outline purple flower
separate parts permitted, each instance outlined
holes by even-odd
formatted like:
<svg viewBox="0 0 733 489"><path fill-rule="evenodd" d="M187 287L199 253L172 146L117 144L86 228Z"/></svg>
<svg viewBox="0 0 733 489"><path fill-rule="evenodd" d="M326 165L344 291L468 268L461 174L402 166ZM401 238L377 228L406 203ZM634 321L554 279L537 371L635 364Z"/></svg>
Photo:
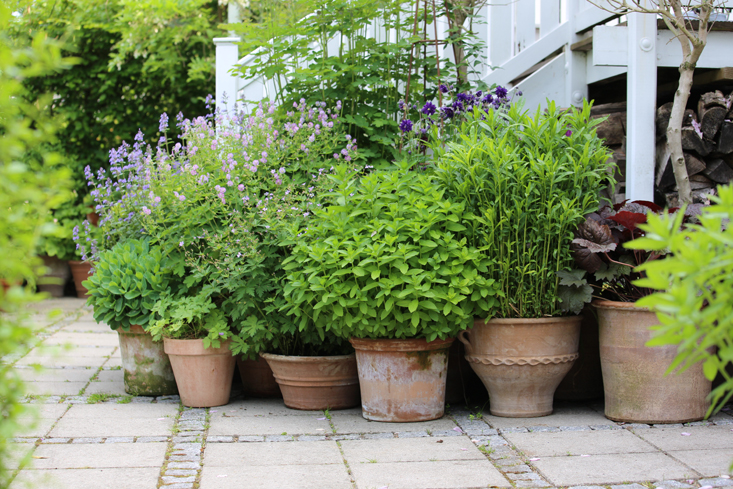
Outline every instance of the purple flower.
<svg viewBox="0 0 733 489"><path fill-rule="evenodd" d="M145 206L143 206L142 209L142 213L146 215L150 215L151 213L151 211Z"/></svg>
<svg viewBox="0 0 733 489"><path fill-rule="evenodd" d="M159 132L163 132L167 131L169 118L168 120L168 118L167 113L164 112L160 117L159 128Z"/></svg>
<svg viewBox="0 0 733 489"><path fill-rule="evenodd" d="M432 116L436 111L436 106L432 103L428 101L423 107L421 110L422 113L428 116Z"/></svg>
<svg viewBox="0 0 733 489"><path fill-rule="evenodd" d="M495 92L496 96L500 98L504 98L506 97L508 92L507 89L500 86L497 86L495 90Z"/></svg>
<svg viewBox="0 0 733 489"><path fill-rule="evenodd" d="M572 134L572 130L568 129L565 133L566 138L567 137L570 137Z"/></svg>
<svg viewBox="0 0 733 489"><path fill-rule="evenodd" d="M448 86L444 84L440 84L439 86L439 90L443 93L447 93L449 91L449 87Z"/></svg>
<svg viewBox="0 0 733 489"><path fill-rule="evenodd" d="M400 111L404 110L404 108L405 104L403 100L399 100L398 105Z"/></svg>
<svg viewBox="0 0 733 489"><path fill-rule="evenodd" d="M399 127L399 129L404 133L409 132L412 130L413 124L411 120L409 119L404 119L400 122Z"/></svg>

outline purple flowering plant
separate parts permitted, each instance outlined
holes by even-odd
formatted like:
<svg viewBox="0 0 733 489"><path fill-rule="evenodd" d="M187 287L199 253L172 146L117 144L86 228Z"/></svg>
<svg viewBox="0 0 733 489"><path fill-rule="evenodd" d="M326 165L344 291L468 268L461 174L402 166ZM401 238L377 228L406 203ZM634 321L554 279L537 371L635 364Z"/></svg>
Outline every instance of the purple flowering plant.
<svg viewBox="0 0 733 489"><path fill-rule="evenodd" d="M151 322L150 330L155 337L202 338L216 346L222 340L233 338L233 352L253 356L260 350L280 347L279 330L286 317L277 313L280 290L280 264L287 253L291 230L299 227L321 203L320 196L330 185L327 175L335 161L351 163L356 150L353 140L341 132L338 116L340 104L332 109L321 102L309 107L302 101L288 110L263 102L249 111L226 117L218 113L189 120L180 115L176 119L181 142L168 141L168 116L161 117L161 132L165 132L156 147L144 146L141 133L132 146L125 144L110 152L110 169L94 175L87 173L104 238L88 247L81 241L85 253L93 261L98 253L118 242L146 236L171 259L169 292L162 295L153 308L156 320Z"/></svg>

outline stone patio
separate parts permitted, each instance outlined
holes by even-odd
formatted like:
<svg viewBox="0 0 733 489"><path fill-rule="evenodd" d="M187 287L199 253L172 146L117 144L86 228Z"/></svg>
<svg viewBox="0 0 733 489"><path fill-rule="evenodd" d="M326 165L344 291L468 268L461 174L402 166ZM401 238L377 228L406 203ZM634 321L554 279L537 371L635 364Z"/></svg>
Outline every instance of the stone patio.
<svg viewBox="0 0 733 489"><path fill-rule="evenodd" d="M39 342L33 349L2 361L13 362L33 393L27 400L38 413L37 423L18 435L13 451L17 475L11 487L84 488L255 489L403 489L504 487L645 489L685 489L733 486L728 469L733 458L733 417L726 410L708 421L683 425L638 425L613 423L604 417L602 403L560 403L552 416L524 419L497 418L463 406L452 407L443 419L422 423L381 423L364 420L358 408L327 413L290 410L279 400L244 399L235 388L229 405L208 409L182 408L177 396L153 398L132 397L125 395L116 332L94 322L82 299L49 300L34 306ZM57 308L63 312L48 320L46 313ZM25 454L29 464L19 467Z"/></svg>

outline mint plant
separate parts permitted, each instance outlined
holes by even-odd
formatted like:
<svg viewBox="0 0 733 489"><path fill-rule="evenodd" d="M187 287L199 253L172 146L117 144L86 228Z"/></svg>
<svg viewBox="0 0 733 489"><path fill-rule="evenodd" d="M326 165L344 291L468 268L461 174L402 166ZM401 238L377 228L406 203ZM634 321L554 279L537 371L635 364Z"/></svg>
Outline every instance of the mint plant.
<svg viewBox="0 0 733 489"><path fill-rule="evenodd" d="M427 174L410 170L411 162L403 161L392 171L378 171L357 181L347 168L339 167L332 177L337 186L330 196L330 206L315 210L315 219L309 223L285 264L288 275L284 290L288 313L294 316L301 332L316 332L322 338L331 335L343 338L424 338L429 341L453 337L468 326L478 311L490 312L496 304L495 280L484 278L488 259L458 234L464 232L464 203L449 202Z"/></svg>
<svg viewBox="0 0 733 489"><path fill-rule="evenodd" d="M626 247L638 251L667 254L663 260L648 261L637 268L647 276L636 281L636 286L654 289L654 293L639 300L637 305L649 308L657 313L660 325L652 328L657 332L647 346L678 344L678 354L668 369L668 373L680 368L685 369L702 361L705 376L712 381L718 373L725 379L711 394L711 405L708 415L720 410L733 397L733 378L725 368L733 359L733 228L730 223L733 218L733 185L718 187L719 197L710 197L714 204L703 209L698 224L683 225L685 212L654 214L649 214L647 223L640 225L647 235L628 243Z"/></svg>
<svg viewBox="0 0 733 489"><path fill-rule="evenodd" d="M582 110L559 111L551 102L546 111L538 110L532 115L522 110L520 105L512 104L508 111L476 109L460 124L456 138L444 146L437 141L430 145L435 154L435 174L450 201L465 203L466 209L463 236L488 258L483 277L494 282L499 288L496 318L555 316L561 314L563 306L559 293L558 271L570 269L573 261L570 246L574 231L586 214L599 207L599 192L612 178L607 161L609 154L594 131L598 122L590 120L590 106L586 103Z"/></svg>
<svg viewBox="0 0 733 489"><path fill-rule="evenodd" d="M137 240L131 239L117 244L112 249L102 252L95 264L95 273L82 283L89 291L90 296L86 303L94 308L93 316L96 321L106 323L114 330L121 328L126 331L133 325L138 325L147 330L154 316L152 311L157 301L170 290L171 261L163 255L160 247L150 245L148 240Z"/></svg>

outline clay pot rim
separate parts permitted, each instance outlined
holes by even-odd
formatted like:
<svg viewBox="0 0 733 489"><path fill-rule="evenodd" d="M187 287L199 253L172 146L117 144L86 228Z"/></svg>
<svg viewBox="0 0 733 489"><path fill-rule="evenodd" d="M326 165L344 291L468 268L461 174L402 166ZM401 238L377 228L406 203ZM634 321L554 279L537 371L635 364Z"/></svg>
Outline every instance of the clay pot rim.
<svg viewBox="0 0 733 489"><path fill-rule="evenodd" d="M164 350L166 354L173 355L219 355L228 354L233 356L231 351L229 348L231 340L223 340L219 348L203 348L203 339L174 339L163 337ZM192 342L198 342L200 345L200 353L189 353L186 345L192 345Z"/></svg>
<svg viewBox="0 0 733 489"><path fill-rule="evenodd" d="M591 303L593 307L605 309L618 309L632 311L643 311L650 312L649 308L637 306L635 302L627 302L606 300L594 299Z"/></svg>
<svg viewBox="0 0 733 489"><path fill-rule="evenodd" d="M265 360L272 359L282 362L297 363L315 363L327 361L337 361L341 360L345 361L352 358L355 358L355 352L348 355L303 356L291 355L283 355L268 353L259 353L259 356Z"/></svg>
<svg viewBox="0 0 733 489"><path fill-rule="evenodd" d="M474 327L488 324L501 325L514 325L518 323L546 324L563 323L570 321L575 321L582 322L582 315L574 315L572 316L546 317L540 318L491 318L488 322L483 318L476 318L474 321Z"/></svg>
<svg viewBox="0 0 733 489"><path fill-rule="evenodd" d="M385 339L349 338L349 341L356 350L373 351L398 351L402 352L419 351L448 350L455 339L451 338L444 340L437 339L427 343L425 338L410 339Z"/></svg>

